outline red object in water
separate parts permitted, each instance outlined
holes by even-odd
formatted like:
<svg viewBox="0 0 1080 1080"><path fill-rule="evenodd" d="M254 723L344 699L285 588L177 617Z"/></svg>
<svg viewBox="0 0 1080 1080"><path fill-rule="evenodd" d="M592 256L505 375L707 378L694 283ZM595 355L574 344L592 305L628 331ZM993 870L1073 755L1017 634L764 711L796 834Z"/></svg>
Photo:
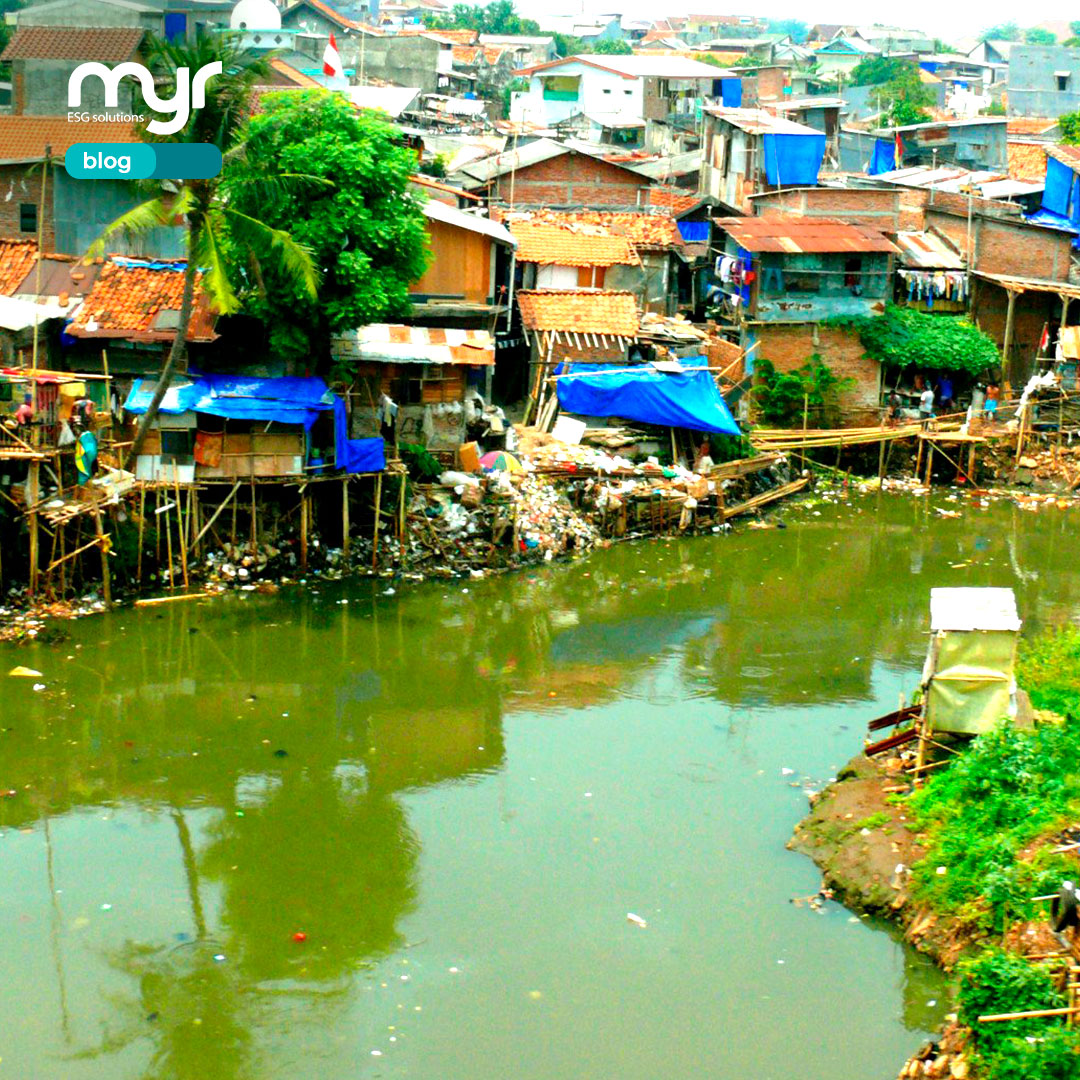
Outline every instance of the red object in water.
<svg viewBox="0 0 1080 1080"><path fill-rule="evenodd" d="M307 939L307 934L301 931L297 931L292 936L292 940L297 943L304 943Z"/></svg>

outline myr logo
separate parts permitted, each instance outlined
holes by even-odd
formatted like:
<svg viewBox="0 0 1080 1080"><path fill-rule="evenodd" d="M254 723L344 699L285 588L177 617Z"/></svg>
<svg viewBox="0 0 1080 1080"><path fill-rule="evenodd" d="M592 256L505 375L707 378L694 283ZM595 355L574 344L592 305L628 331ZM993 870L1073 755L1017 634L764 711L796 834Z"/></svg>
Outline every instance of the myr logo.
<svg viewBox="0 0 1080 1080"><path fill-rule="evenodd" d="M82 63L70 75L68 89L68 108L81 107L82 85L87 76L98 76L105 89L105 106L116 108L119 103L119 84L124 77L131 75L139 79L143 97L149 107L156 112L174 113L173 119L166 121L152 120L147 125L148 131L161 135L173 134L183 129L190 117L191 108L205 107L205 85L211 77L222 73L222 62L218 61L201 67L192 80L187 67L176 68L176 93L172 99L162 99L156 94L153 74L143 65L133 62L123 63L111 69L100 62Z"/></svg>

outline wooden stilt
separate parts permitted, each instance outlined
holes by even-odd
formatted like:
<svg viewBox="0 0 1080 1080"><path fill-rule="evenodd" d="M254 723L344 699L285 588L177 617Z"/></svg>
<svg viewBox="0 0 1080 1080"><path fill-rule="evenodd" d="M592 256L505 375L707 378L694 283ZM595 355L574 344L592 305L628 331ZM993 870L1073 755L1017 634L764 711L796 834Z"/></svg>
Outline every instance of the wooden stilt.
<svg viewBox="0 0 1080 1080"><path fill-rule="evenodd" d="M110 569L108 563L108 554L110 546L109 538L104 533L100 503L98 501L94 508L94 516L95 532L100 555L101 564L103 597L106 608L112 608Z"/></svg>
<svg viewBox="0 0 1080 1080"><path fill-rule="evenodd" d="M976 459L977 443L973 442L970 445L968 463L968 482L974 486L976 482Z"/></svg>
<svg viewBox="0 0 1080 1080"><path fill-rule="evenodd" d="M342 527L343 535L342 548L343 554L347 557L350 552L351 545L349 511L349 483L347 475L342 477Z"/></svg>
<svg viewBox="0 0 1080 1080"><path fill-rule="evenodd" d="M306 487L301 485L300 492L300 566L302 570L306 570L308 562L308 527L309 505Z"/></svg>
<svg viewBox="0 0 1080 1080"><path fill-rule="evenodd" d="M155 561L160 567L161 555L161 491L160 487L155 486L154 490L155 500Z"/></svg>
<svg viewBox="0 0 1080 1080"><path fill-rule="evenodd" d="M932 440L925 440L927 444L927 458L926 463L925 486L930 487L932 480L932 469L935 446Z"/></svg>
<svg viewBox="0 0 1080 1080"><path fill-rule="evenodd" d="M60 598L64 599L66 595L66 525L60 524L56 527L60 535L60 553L61 557L60 576Z"/></svg>
<svg viewBox="0 0 1080 1080"><path fill-rule="evenodd" d="M28 516L30 557L29 576L29 590L31 597L36 597L38 590L39 549L38 514L37 509L32 509ZM38 461L32 461L29 466L28 502L31 507L36 507L40 497L39 487L40 481L40 465Z"/></svg>
<svg viewBox="0 0 1080 1080"><path fill-rule="evenodd" d="M185 537L184 519L181 495L177 476L174 472L174 486L178 524L178 541L180 549L181 565L185 591L189 588L187 552Z"/></svg>
<svg viewBox="0 0 1080 1080"><path fill-rule="evenodd" d="M256 486L253 476L250 481L251 495L250 544L253 555L257 549L258 535L257 517Z"/></svg>
<svg viewBox="0 0 1080 1080"><path fill-rule="evenodd" d="M918 438L917 460L916 461L914 473L915 479L919 478L921 474L921 466L923 453L924 439Z"/></svg>
<svg viewBox="0 0 1080 1080"><path fill-rule="evenodd" d="M235 537L236 497L241 485L237 480L229 493L208 520L201 528L195 536L192 546L198 543L211 528L230 502L233 501L233 528L232 541L235 545Z"/></svg>
<svg viewBox="0 0 1080 1080"><path fill-rule="evenodd" d="M375 489L375 518L373 540L372 569L376 569L377 564L380 521L381 515L382 473L377 473Z"/></svg>
<svg viewBox="0 0 1080 1080"><path fill-rule="evenodd" d="M174 560L173 551L171 521L170 520L171 509L165 509L159 517L159 521L163 516L165 527L165 532L167 543L167 550L169 573L169 586L170 590L175 590Z"/></svg>
<svg viewBox="0 0 1080 1080"><path fill-rule="evenodd" d="M140 587L142 583L143 561L143 547L145 527L145 499L146 491L145 486L140 486L138 534L137 565L137 581Z"/></svg>
<svg viewBox="0 0 1080 1080"><path fill-rule="evenodd" d="M882 439L880 443L879 454L879 458L878 477L879 481L883 480L885 473L885 467L886 447L889 441L889 440Z"/></svg>
<svg viewBox="0 0 1080 1080"><path fill-rule="evenodd" d="M400 542L404 544L406 528L406 493L408 477L407 471L400 474L400 489L399 504L398 527L398 537Z"/></svg>

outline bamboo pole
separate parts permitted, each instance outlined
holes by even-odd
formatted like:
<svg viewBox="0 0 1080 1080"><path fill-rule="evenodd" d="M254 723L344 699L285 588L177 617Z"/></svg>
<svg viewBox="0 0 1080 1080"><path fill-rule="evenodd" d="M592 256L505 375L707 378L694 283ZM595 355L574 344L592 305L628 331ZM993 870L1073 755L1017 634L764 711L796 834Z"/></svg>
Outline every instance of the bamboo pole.
<svg viewBox="0 0 1080 1080"><path fill-rule="evenodd" d="M1073 1006L1064 1008L1028 1011L1011 1013L982 1015L977 1018L979 1023L987 1023L1004 1022L1032 1018L1042 1018L1058 1016L1070 1016L1080 1013L1080 1007Z"/></svg>
<svg viewBox="0 0 1080 1080"><path fill-rule="evenodd" d="M241 485L238 479L226 497L198 533L192 543L192 547L200 541L213 525L229 503L237 494ZM235 502L233 506L235 521Z"/></svg>
<svg viewBox="0 0 1080 1080"><path fill-rule="evenodd" d="M112 604L110 572L108 564L108 555L110 543L104 532L101 513L100 502L96 502L94 508L94 517L96 540L99 547L102 573L102 580L103 596L106 608L111 608Z"/></svg>
<svg viewBox="0 0 1080 1080"><path fill-rule="evenodd" d="M309 507L306 486L301 485L300 490L300 568L306 571L308 563L308 525Z"/></svg>
<svg viewBox="0 0 1080 1080"><path fill-rule="evenodd" d="M257 523L256 488L253 474L250 480L251 502L250 541L252 555L257 551L257 540L258 536Z"/></svg>
<svg viewBox="0 0 1080 1080"><path fill-rule="evenodd" d="M398 531L399 541L403 544L405 539L406 525L406 493L408 476L407 472L400 473L400 487L399 508Z"/></svg>
<svg viewBox="0 0 1080 1080"><path fill-rule="evenodd" d="M382 473L377 473L375 492L375 519L373 539L372 567L373 571L377 567L379 530L381 513Z"/></svg>
<svg viewBox="0 0 1080 1080"><path fill-rule="evenodd" d="M165 530L167 545L167 551L169 566L169 586L170 590L175 590L174 569L174 563L172 537L172 533L170 519L170 509L167 503L165 508L162 512L164 516Z"/></svg>
<svg viewBox="0 0 1080 1080"><path fill-rule="evenodd" d="M38 529L38 514L36 508L28 514L30 553L29 582L29 589L31 597L36 597L38 589L39 538ZM39 501L40 465L38 461L32 461L29 467L29 501L31 506L36 506Z"/></svg>
<svg viewBox="0 0 1080 1080"><path fill-rule="evenodd" d="M142 582L143 558L143 548L145 525L145 498L146 490L144 484L140 489L137 562L137 581L140 586Z"/></svg>
<svg viewBox="0 0 1080 1080"><path fill-rule="evenodd" d="M351 546L349 511L349 487L348 476L344 475L342 479L342 521L343 537L342 550L344 555L348 557Z"/></svg>
<svg viewBox="0 0 1080 1080"><path fill-rule="evenodd" d="M189 588L187 552L185 539L184 518L181 496L178 479L178 474L174 466L174 489L176 500L176 508L178 523L177 533L180 550L182 572L185 590Z"/></svg>

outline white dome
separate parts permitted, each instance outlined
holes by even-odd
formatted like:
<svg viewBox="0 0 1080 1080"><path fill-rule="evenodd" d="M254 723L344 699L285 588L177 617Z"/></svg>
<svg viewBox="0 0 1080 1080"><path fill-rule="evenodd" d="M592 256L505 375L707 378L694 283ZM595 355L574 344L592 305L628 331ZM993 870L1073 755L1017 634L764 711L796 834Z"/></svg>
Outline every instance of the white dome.
<svg viewBox="0 0 1080 1080"><path fill-rule="evenodd" d="M270 0L239 0L231 12L230 25L231 30L276 30L281 28L281 18L279 8Z"/></svg>

